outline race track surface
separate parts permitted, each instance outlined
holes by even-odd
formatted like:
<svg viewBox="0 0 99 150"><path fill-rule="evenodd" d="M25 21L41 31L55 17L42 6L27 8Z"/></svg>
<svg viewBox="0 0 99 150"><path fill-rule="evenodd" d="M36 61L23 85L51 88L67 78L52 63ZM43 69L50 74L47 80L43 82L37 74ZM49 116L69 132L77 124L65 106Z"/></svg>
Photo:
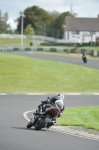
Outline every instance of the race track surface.
<svg viewBox="0 0 99 150"><path fill-rule="evenodd" d="M91 68L99 69L99 60L88 59L88 63L87 64L83 63L82 58L76 58L72 57L62 56L57 55L56 57L56 55L48 54L41 53L29 52L6 52L9 54L14 54L28 57L41 59L55 61L64 62L77 65L84 66Z"/></svg>
<svg viewBox="0 0 99 150"><path fill-rule="evenodd" d="M35 131L34 128L28 129L26 127L27 122L24 118L22 113L31 110L35 110L40 103L41 100L45 100L47 97L52 95L0 95L0 150L51 150L56 150L54 149L61 150L80 150L99 150L99 141L71 135L67 134L61 133L47 129L43 129L40 131ZM66 107L83 106L89 106L93 105L95 106L99 105L99 96L97 95L77 95L79 96L73 95L66 95L65 98L65 103Z"/></svg>

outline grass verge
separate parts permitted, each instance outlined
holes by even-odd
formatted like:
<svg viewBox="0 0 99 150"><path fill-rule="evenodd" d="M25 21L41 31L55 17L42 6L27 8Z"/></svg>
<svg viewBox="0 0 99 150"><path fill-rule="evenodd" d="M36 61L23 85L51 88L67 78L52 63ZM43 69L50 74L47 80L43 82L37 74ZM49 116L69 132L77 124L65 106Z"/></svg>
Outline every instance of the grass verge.
<svg viewBox="0 0 99 150"><path fill-rule="evenodd" d="M60 52L55 52L45 51L39 52L41 51L36 51L34 52L33 50L33 53L40 53L49 54L63 56L67 56L71 57L80 58L82 59L82 53L74 53ZM99 57L93 57L92 55L88 54L87 53L87 57L88 59L99 60Z"/></svg>
<svg viewBox="0 0 99 150"><path fill-rule="evenodd" d="M0 44L20 44L21 43L21 39L19 38L0 38ZM23 39L24 44L31 44L29 43L33 41L30 39Z"/></svg>
<svg viewBox="0 0 99 150"><path fill-rule="evenodd" d="M65 93L70 92L79 92L88 93L99 92L99 70L97 69L93 69L70 64L61 62L48 61L44 60L31 58L18 56L17 55L5 54L0 53L0 92L13 93L22 93L26 92L33 93L39 93L37 92L44 93L56 93L61 91Z"/></svg>
<svg viewBox="0 0 99 150"><path fill-rule="evenodd" d="M66 108L64 112L60 118L58 119L57 120L57 125L72 126L82 126L86 128L91 129L98 130L99 132L99 106L92 106L88 107L80 107L70 108Z"/></svg>

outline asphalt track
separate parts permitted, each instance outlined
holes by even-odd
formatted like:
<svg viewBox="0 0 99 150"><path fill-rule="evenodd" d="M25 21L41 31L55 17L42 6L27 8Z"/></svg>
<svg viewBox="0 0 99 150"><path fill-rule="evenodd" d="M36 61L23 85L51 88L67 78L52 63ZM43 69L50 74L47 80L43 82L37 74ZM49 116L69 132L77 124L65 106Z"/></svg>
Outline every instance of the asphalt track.
<svg viewBox="0 0 99 150"><path fill-rule="evenodd" d="M24 118L23 116L23 112L31 110L36 109L41 100L45 100L47 96L52 96L50 95L0 95L0 150L51 150L61 150L89 150L99 150L99 141L71 135L57 132L51 130L43 129L40 131L35 131L34 128L28 129L26 127L27 122ZM81 106L90 106L94 105L95 106L99 105L99 96L97 95L77 95L79 96L73 95L66 95L65 98L65 103L66 107Z"/></svg>
<svg viewBox="0 0 99 150"><path fill-rule="evenodd" d="M0 95L0 150L51 150L61 150L99 150L99 141L85 138L71 135L50 130L44 129L40 131L35 131L34 128L28 129L26 127L27 121L23 118L23 113L30 110L35 110L40 102L41 100L45 100L47 96L53 96L51 95ZM65 107L84 106L99 106L99 95L65 95ZM71 60L71 64L75 62L77 64L80 60L78 59L76 60L72 58ZM89 60L89 67L94 67ZM99 64L96 63L97 68ZM95 62L93 63L98 62L99 61L93 61ZM85 64L80 64L83 65Z"/></svg>
<svg viewBox="0 0 99 150"><path fill-rule="evenodd" d="M8 54L13 54L20 55L28 57L41 59L55 61L63 62L77 65L84 66L91 68L99 69L99 60L88 59L88 63L87 64L83 63L82 59L80 58L69 57L56 55L48 54L41 53L29 52L8 52Z"/></svg>

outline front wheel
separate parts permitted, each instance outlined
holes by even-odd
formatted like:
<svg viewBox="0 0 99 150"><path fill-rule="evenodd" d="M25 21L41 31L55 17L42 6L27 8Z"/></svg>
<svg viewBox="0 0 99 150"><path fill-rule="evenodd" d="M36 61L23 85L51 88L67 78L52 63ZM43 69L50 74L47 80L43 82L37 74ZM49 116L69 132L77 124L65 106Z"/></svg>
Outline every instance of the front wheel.
<svg viewBox="0 0 99 150"><path fill-rule="evenodd" d="M46 118L43 119L43 117L39 122L38 120L35 126L35 130L41 130L41 128L44 128L50 121L51 117L48 115L47 114Z"/></svg>
<svg viewBox="0 0 99 150"><path fill-rule="evenodd" d="M30 122L27 124L27 128L30 128L34 125L32 124L34 123Z"/></svg>
<svg viewBox="0 0 99 150"><path fill-rule="evenodd" d="M84 63L87 63L87 58L82 58Z"/></svg>

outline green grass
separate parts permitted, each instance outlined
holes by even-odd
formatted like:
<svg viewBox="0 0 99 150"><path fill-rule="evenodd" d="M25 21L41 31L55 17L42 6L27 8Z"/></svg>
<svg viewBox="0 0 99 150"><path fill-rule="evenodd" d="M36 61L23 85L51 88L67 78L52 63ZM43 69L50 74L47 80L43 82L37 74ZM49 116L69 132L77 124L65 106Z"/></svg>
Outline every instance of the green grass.
<svg viewBox="0 0 99 150"><path fill-rule="evenodd" d="M21 43L21 39L17 38L0 38L0 44L20 44ZM33 40L29 39L23 39L24 44L31 44L29 43Z"/></svg>
<svg viewBox="0 0 99 150"><path fill-rule="evenodd" d="M20 44L21 47L21 38L0 38L0 44ZM23 44L28 44L30 46L30 44L32 41L34 43L36 42L38 44L39 43L40 44L41 42L44 42L43 40L37 40L36 38L34 41L33 39L29 39L29 38L23 39ZM39 46L39 47L42 47L42 46ZM46 41L45 41L46 42Z"/></svg>
<svg viewBox="0 0 99 150"><path fill-rule="evenodd" d="M86 128L91 129L99 130L99 106L92 106L88 107L80 107L70 108L66 108L64 112L61 117L57 119L57 125L73 126L81 126Z"/></svg>
<svg viewBox="0 0 99 150"><path fill-rule="evenodd" d="M65 93L70 92L80 92L84 93L99 92L99 70L97 69L93 69L70 64L61 62L48 61L37 59L25 57L17 56L18 55L4 54L0 53L0 92L13 93L23 93L27 92L32 93L39 93L37 92L44 93L55 93L60 92L60 91Z"/></svg>
<svg viewBox="0 0 99 150"><path fill-rule="evenodd" d="M76 48L83 49L91 50L95 50L99 51L99 46L81 46Z"/></svg>
<svg viewBox="0 0 99 150"><path fill-rule="evenodd" d="M33 50L33 53L39 53L50 54L54 55L67 56L71 57L80 58L82 59L82 53L74 53L60 52L55 52L45 51L39 52L41 51L36 51L34 52ZM99 60L99 57L95 57L89 54L87 54L87 58L90 59Z"/></svg>

